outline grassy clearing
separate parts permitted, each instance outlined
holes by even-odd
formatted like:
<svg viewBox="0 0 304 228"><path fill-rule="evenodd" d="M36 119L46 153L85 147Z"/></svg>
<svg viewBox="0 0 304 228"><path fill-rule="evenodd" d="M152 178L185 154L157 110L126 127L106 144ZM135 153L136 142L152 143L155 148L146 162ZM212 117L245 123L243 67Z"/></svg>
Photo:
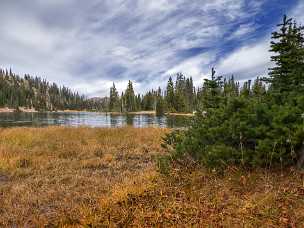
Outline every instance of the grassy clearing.
<svg viewBox="0 0 304 228"><path fill-rule="evenodd" d="M303 174L292 170L271 173L261 170L246 172L234 169L227 170L224 175L213 174L198 168L181 169L177 165L166 177L157 172L155 157L165 152L160 148L161 137L169 130L156 128L140 129L129 128L115 129L66 128L53 127L40 129L26 128L0 129L0 226L25 226L29 227L44 226L79 227L84 226L160 226L205 226L246 226L250 227L261 226L289 226L299 227L304 226L304 189Z"/></svg>

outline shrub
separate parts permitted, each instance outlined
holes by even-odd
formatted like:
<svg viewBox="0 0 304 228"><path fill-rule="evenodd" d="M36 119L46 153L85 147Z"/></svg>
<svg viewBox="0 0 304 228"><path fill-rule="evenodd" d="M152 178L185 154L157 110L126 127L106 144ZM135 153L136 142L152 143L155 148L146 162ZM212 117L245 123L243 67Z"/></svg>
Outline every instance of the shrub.
<svg viewBox="0 0 304 228"><path fill-rule="evenodd" d="M215 77L216 70L212 69L212 80L206 79L203 88L199 90L198 97L200 106L196 116L189 129L182 134L174 132L165 139L165 143L171 146L170 152L174 155L173 158L189 155L198 162L209 167L224 167L228 165L244 165L252 167L286 166L293 165L297 162L299 167L304 165L304 98L303 94L304 88L304 27L298 27L295 22L285 16L278 32L273 33L271 45L271 51L276 53L272 58L276 65L271 71L268 78L262 80L257 78L251 87L251 80L245 82L240 90L238 82L235 82L233 77L228 80L222 80L222 77ZM269 84L266 90L265 80Z"/></svg>
<svg viewBox="0 0 304 228"><path fill-rule="evenodd" d="M296 153L301 146L303 141L304 135L303 125L301 117L301 110L296 106L287 105L283 106L271 105L264 103L257 103L254 97L246 100L242 98L234 98L226 104L228 105L223 104L219 109L210 109L205 116L201 115L196 116L189 129L184 132L173 132L165 138L165 144L170 145L172 156L181 158L185 155L189 155L194 159L209 167L223 167L229 165L243 165L255 167L277 166L275 165L285 166L294 164L300 155Z"/></svg>

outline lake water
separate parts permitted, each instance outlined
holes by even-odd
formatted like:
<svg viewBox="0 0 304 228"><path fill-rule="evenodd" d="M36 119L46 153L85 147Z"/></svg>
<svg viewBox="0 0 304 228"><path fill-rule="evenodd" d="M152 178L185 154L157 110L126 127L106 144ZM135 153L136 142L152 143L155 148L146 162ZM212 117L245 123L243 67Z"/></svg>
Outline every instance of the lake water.
<svg viewBox="0 0 304 228"><path fill-rule="evenodd" d="M60 112L58 113L0 113L0 127L8 127L25 126L32 127L47 126L67 126L76 127L80 126L99 127L103 127L110 128L115 127L132 126L137 128L148 127L152 126L155 127L163 127L174 128L185 127L191 118L183 116L168 116L158 117L154 115L140 114L123 114L119 115L115 114L96 113L86 112L69 113L65 112Z"/></svg>

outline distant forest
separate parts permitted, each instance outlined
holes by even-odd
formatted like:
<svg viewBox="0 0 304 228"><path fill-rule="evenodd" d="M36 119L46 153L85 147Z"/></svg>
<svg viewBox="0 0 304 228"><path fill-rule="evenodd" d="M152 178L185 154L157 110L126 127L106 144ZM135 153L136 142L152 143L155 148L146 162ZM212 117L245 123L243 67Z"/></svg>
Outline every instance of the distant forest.
<svg viewBox="0 0 304 228"><path fill-rule="evenodd" d="M228 96L235 96L255 94L262 94L266 92L265 83L264 85L259 77L253 83L250 79L241 86L239 82L235 81L234 76L229 77L231 78L221 80L223 77L215 77L216 70L212 69L211 76L211 80L205 79L204 83L202 87L194 88L192 77L187 77L181 73L177 73L175 82L174 83L172 77L169 78L166 88L163 92L160 87L156 90L152 90L143 95L136 95L131 81L129 81L127 88L120 97L114 83L110 90L110 95L108 107L109 111L123 112L146 111L154 110L158 114L164 114L165 112L188 113L195 111L206 105L206 103L217 105L218 101L212 100L215 92L212 88L217 88L220 83L223 88L221 92L223 97Z"/></svg>
<svg viewBox="0 0 304 228"><path fill-rule="evenodd" d="M33 77L27 74L21 77L10 70L6 70L0 69L0 107L4 107L13 108L18 110L19 107L30 108L40 111L77 110L121 112L152 111L156 111L160 116L166 112L186 113L190 113L201 107L205 100L209 91L210 84L214 83L215 78L213 69L211 80L206 80L202 87L194 88L192 77L187 77L181 73L175 74L175 82L172 77L170 76L165 90L159 89L149 91L143 95L135 93L132 82L129 80L126 90L119 95L114 83L110 90L110 96L102 98L93 98L89 99L84 96L64 86L59 86L55 83L50 83L39 77ZM250 80L240 87L239 82L235 82L233 75L229 80L225 80L222 82L225 89L224 93L230 93L239 94L250 93L251 84ZM259 78L254 83L252 88L256 90L266 91Z"/></svg>
<svg viewBox="0 0 304 228"><path fill-rule="evenodd" d="M54 83L50 83L38 77L33 77L29 75L22 77L13 73L11 70L4 70L0 69L0 107L4 107L13 108L17 110L21 107L28 108L33 108L39 111L53 111L69 109L74 110L99 110L103 108L101 100L88 99L84 96L79 94L64 86L60 87Z"/></svg>

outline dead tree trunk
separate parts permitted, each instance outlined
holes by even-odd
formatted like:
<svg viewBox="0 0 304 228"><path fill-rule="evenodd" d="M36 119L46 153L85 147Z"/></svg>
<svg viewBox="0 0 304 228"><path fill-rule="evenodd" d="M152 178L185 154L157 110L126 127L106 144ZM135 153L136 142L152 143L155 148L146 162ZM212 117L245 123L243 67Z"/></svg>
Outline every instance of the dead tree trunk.
<svg viewBox="0 0 304 228"><path fill-rule="evenodd" d="M299 154L299 158L297 162L297 168L299 169L303 168L304 162L304 142L303 142L298 154Z"/></svg>

